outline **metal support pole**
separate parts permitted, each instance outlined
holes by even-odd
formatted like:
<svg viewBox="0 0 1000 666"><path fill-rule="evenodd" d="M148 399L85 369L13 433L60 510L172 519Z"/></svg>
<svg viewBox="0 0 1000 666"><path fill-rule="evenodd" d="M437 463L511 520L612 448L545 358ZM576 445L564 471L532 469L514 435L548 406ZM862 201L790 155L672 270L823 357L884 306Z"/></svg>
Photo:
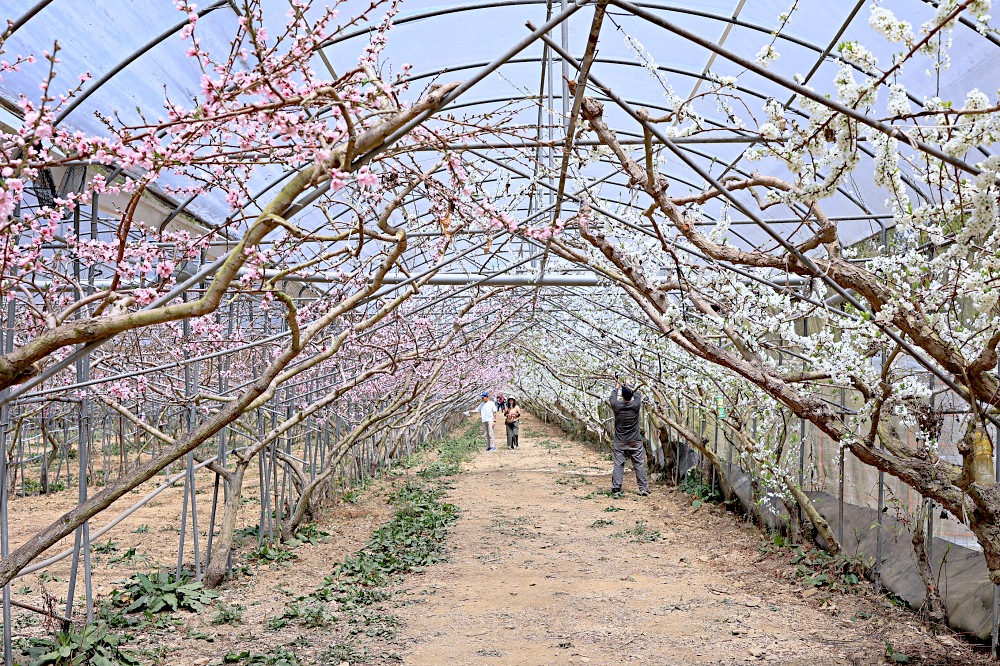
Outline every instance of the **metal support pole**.
<svg viewBox="0 0 1000 666"><path fill-rule="evenodd" d="M84 562L84 579L87 621L92 621L92 592L90 570L90 556L89 521L77 528L74 540L74 550L67 596L65 617L71 620L80 558L82 551ZM78 503L82 504L88 498L88 474L90 447L89 401L85 399L79 404L77 437L78 459ZM77 380L86 379L89 375L89 355L77 361Z"/></svg>
<svg viewBox="0 0 1000 666"><path fill-rule="evenodd" d="M9 429L10 407L9 403L2 403L0 410L0 456L0 556L6 558L9 554L9 535L8 508L9 500L7 478L7 433ZM3 645L5 663L13 665L12 650L12 633L11 590L9 581L3 588L2 597ZM14 325L16 313L16 301L12 298L6 301L6 328L4 332L3 348L5 353L9 353L13 350L14 338ZM5 388L0 395L9 393Z"/></svg>
<svg viewBox="0 0 1000 666"><path fill-rule="evenodd" d="M885 503L884 492L885 488L884 473L879 469L878 476L877 507L876 540L876 550L874 566L875 583L877 592L881 592L882 545L883 527L883 516L885 509Z"/></svg>
<svg viewBox="0 0 1000 666"><path fill-rule="evenodd" d="M8 461L7 456L7 438L9 414L9 405L3 405L0 409L0 461L0 555L6 559L9 553L8 493L7 474ZM3 588L2 597L3 645L5 663L13 664L12 651L12 632L11 593L9 581ZM8 310L13 301L8 302Z"/></svg>
<svg viewBox="0 0 1000 666"><path fill-rule="evenodd" d="M928 563L932 570L934 569L933 554L934 524L934 517L935 503L933 499L928 498L926 504L927 515L926 534L927 534L925 547Z"/></svg>
<svg viewBox="0 0 1000 666"><path fill-rule="evenodd" d="M993 584L993 608L991 634L991 651L994 657L1000 656L1000 646L997 645L1000 640L1000 585ZM1000 447L994 446L994 461L995 483L1000 484ZM997 436L994 436L993 441L997 442ZM1000 429L995 434L1000 436Z"/></svg>
<svg viewBox="0 0 1000 666"><path fill-rule="evenodd" d="M844 497L845 475L845 447L841 446L839 449L839 456L838 467L839 473L838 478L839 490L838 513L838 544L843 547L844 540Z"/></svg>
<svg viewBox="0 0 1000 666"><path fill-rule="evenodd" d="M223 502L228 499L229 487L228 483L223 483L220 475L216 474L214 480L212 506L206 551L205 567L208 568L212 552L214 533L218 507L220 482L223 487ZM220 394L224 394L228 388L228 377L231 360L228 356L219 360L218 369L218 382ZM227 436L230 428L226 427L219 432L219 441L216 459L221 468L225 469L227 454ZM232 339L234 320L233 304L229 304L227 336Z"/></svg>

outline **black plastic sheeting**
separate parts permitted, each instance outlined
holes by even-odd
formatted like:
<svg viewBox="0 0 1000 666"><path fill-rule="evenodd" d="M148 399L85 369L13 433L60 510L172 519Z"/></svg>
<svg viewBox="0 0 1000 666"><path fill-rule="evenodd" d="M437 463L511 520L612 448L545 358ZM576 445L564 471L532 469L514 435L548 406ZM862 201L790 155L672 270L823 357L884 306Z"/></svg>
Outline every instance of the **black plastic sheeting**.
<svg viewBox="0 0 1000 666"><path fill-rule="evenodd" d="M990 582L984 556L981 552L934 537L931 541L930 560L947 612L949 625L956 630L984 640L990 639L993 614L993 586ZM913 532L908 525L885 512L882 519L881 568L882 586L905 601L916 611L923 607L925 594L911 540ZM841 532L838 498L825 492L808 492L820 514L827 520L834 535L843 534L841 548L847 556L858 555L868 565L875 564L877 548L877 510L845 503L843 512L844 524ZM739 466L727 464L729 479L736 497L744 510L749 513L752 491L749 477ZM781 502L766 500L760 508L761 516L772 530L783 531L788 523L788 513ZM702 459L696 451L682 443L675 443L680 479ZM828 546L817 537L818 546Z"/></svg>
<svg viewBox="0 0 1000 666"><path fill-rule="evenodd" d="M930 562L947 610L949 624L957 630L985 640L990 639L993 614L993 586L990 582L985 558L981 552L934 537L930 542ZM915 610L923 606L925 593L911 540L913 532L908 525L885 512L882 519L881 570L882 585L905 601ZM866 563L875 563L877 531L877 510L845 503L842 548L847 555L860 554ZM826 492L809 492L810 496L820 513L830 524L833 534L840 535L838 499Z"/></svg>

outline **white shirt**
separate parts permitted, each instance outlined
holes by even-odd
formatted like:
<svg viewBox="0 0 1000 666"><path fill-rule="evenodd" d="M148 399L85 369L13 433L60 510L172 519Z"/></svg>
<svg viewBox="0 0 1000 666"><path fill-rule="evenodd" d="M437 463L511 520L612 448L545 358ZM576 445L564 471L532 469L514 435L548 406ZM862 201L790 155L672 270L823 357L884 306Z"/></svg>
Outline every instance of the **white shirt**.
<svg viewBox="0 0 1000 666"><path fill-rule="evenodd" d="M486 402L480 404L477 409L481 415L482 422L493 422L495 419L495 415L498 410L495 402L491 400L487 400Z"/></svg>

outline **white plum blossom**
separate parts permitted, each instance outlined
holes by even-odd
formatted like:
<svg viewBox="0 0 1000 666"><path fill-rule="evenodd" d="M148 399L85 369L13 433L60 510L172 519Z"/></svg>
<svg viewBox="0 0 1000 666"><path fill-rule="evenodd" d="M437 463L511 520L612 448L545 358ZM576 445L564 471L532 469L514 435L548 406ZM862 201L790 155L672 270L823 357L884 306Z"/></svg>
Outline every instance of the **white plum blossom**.
<svg viewBox="0 0 1000 666"><path fill-rule="evenodd" d="M894 43L902 42L907 43L912 43L914 39L911 23L897 18L892 11L877 4L873 4L869 18L869 25L887 40Z"/></svg>
<svg viewBox="0 0 1000 666"><path fill-rule="evenodd" d="M905 88L901 85L897 84L891 84L887 105L890 115L897 116L904 116L912 113L912 107Z"/></svg>
<svg viewBox="0 0 1000 666"><path fill-rule="evenodd" d="M878 59L871 51L856 41L846 41L838 45L838 52L845 62L856 65L866 72L870 72L874 70L878 67Z"/></svg>
<svg viewBox="0 0 1000 666"><path fill-rule="evenodd" d="M768 122L761 125L758 130L762 137L769 140L775 140L781 137L781 131L773 122Z"/></svg>
<svg viewBox="0 0 1000 666"><path fill-rule="evenodd" d="M776 49L770 44L762 46L756 56L755 62L762 67L767 68L781 56Z"/></svg>

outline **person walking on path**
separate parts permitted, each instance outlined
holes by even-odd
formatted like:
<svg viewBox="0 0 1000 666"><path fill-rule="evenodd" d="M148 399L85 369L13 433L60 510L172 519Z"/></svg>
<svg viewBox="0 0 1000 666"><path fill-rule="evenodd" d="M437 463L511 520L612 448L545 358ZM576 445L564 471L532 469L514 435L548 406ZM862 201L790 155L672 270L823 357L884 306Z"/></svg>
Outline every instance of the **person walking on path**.
<svg viewBox="0 0 1000 666"><path fill-rule="evenodd" d="M495 438L494 429L496 414L498 410L494 401L490 400L488 392L481 393L481 403L476 410L480 414L484 435L486 442L486 450L491 451L495 450ZM468 416L472 414L471 410L464 413Z"/></svg>
<svg viewBox="0 0 1000 666"><path fill-rule="evenodd" d="M614 414L614 432L613 445L614 467L612 477L612 494L621 493L626 455L632 462L640 495L648 495L648 482L646 466L646 453L640 429L640 413L642 398L641 394L619 381L609 397L609 402Z"/></svg>
<svg viewBox="0 0 1000 666"><path fill-rule="evenodd" d="M522 415L515 399L510 396L507 400L507 405L504 412L507 441L508 448L515 449L519 447L519 420Z"/></svg>

